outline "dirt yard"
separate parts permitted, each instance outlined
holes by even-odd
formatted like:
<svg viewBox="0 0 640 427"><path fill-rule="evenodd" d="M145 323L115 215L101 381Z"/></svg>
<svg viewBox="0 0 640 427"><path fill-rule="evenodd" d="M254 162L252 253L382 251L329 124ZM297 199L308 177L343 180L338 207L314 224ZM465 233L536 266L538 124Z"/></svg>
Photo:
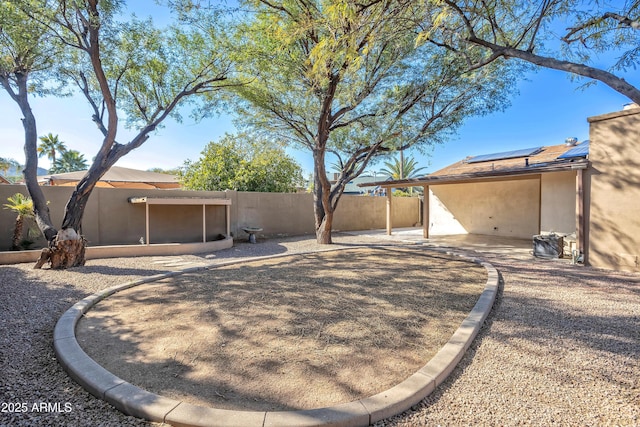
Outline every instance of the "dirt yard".
<svg viewBox="0 0 640 427"><path fill-rule="evenodd" d="M157 394L199 405L241 410L285 410L318 408L351 401L378 393L399 383L424 365L450 337L474 305L485 284L486 272L481 266L449 256L415 247L370 247L288 256L267 260L250 262L188 274L136 287L109 297L91 309L79 323L77 330L78 341L89 355L108 370L126 381Z"/></svg>

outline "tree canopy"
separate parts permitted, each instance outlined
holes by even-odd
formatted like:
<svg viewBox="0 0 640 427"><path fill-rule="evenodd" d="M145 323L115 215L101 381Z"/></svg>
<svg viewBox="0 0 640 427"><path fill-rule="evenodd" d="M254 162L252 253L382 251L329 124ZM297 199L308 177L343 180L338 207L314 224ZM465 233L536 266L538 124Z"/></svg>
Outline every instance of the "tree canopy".
<svg viewBox="0 0 640 427"><path fill-rule="evenodd" d="M483 114L505 107L514 76L497 62L487 68L470 70L464 60L447 49L433 44L416 45L416 13L424 14L415 2L388 0L364 3L341 0L323 1L307 0L295 2L256 0L244 2L251 12L242 17L237 38L240 71L252 77L249 84L237 88L237 92L246 102L238 109L246 124L311 152L314 158L314 208L318 243L331 243L331 227L333 214L347 183L362 173L376 157L397 150L437 143L447 139L468 115ZM341 169L338 180L332 185L327 174L325 163L328 153L336 156Z"/></svg>
<svg viewBox="0 0 640 427"><path fill-rule="evenodd" d="M250 140L247 135L226 135L217 142L210 142L202 152L201 158L194 162L188 160L179 174L184 189L218 191L228 190L266 192L295 192L298 186L302 185L303 180L301 167L280 147L266 141Z"/></svg>
<svg viewBox="0 0 640 427"><path fill-rule="evenodd" d="M214 24L205 28L172 26L162 29L155 28L152 22L118 16L122 2L115 0L89 0L82 2L67 0L36 2L28 0L0 3L1 32L0 45L4 55L0 64L0 81L8 94L18 103L24 116L26 165L24 174L28 190L33 200L37 222L50 244L36 266L50 261L53 267L67 267L84 263L84 243L80 236L84 209L95 184L117 160L143 144L170 114L179 119L179 108L200 95L218 90L229 82L230 62L219 43L220 28ZM28 91L38 83L39 72L46 72L49 83L54 73L64 83L74 84L89 102L88 112L98 127L101 144L87 173L77 185L68 201L59 234L50 218L44 197L37 184L37 144L36 121L29 104ZM122 116L126 125L138 131L130 141L123 143L116 141ZM78 243L71 246L59 243L72 240ZM207 102L211 107L217 100L211 96ZM54 51L51 46L61 47ZM55 266L52 255L56 255Z"/></svg>
<svg viewBox="0 0 640 427"><path fill-rule="evenodd" d="M426 169L426 167L417 167L418 165L417 161L412 157L401 156L384 162L385 167L379 171L384 174L393 179L396 180L408 178L412 178L418 176L418 173Z"/></svg>
<svg viewBox="0 0 640 427"><path fill-rule="evenodd" d="M63 173L86 170L88 167L88 163L84 157L85 156L76 150L65 150L60 157L56 159L49 171L51 173Z"/></svg>
<svg viewBox="0 0 640 427"><path fill-rule="evenodd" d="M446 47L465 57L473 67L481 67L500 59L516 58L538 66L559 70L590 79L588 83L600 81L640 105L640 91L637 80L629 78L636 74L627 72L637 68L640 58L640 1L610 2L606 1L546 0L538 2L502 1L445 0L425 21L421 39ZM481 56L469 57L470 51L475 53Z"/></svg>
<svg viewBox="0 0 640 427"><path fill-rule="evenodd" d="M37 148L38 156L41 157L46 156L51 162L52 168L56 161L58 154L62 155L67 149L65 143L59 139L58 135L54 135L51 133L40 137L40 143Z"/></svg>

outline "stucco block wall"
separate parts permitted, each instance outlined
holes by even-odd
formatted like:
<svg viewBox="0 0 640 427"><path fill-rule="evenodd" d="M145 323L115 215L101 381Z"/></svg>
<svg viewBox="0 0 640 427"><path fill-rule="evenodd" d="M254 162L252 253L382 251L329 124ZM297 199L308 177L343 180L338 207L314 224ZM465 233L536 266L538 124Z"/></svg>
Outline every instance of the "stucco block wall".
<svg viewBox="0 0 640 427"><path fill-rule="evenodd" d="M132 197L166 197L223 198L232 200L230 228L232 235L237 238L247 237L241 227L254 226L263 228L262 236L314 234L313 198L311 194L258 193L229 191L221 192L166 190L149 190L96 188L88 201L83 222L83 233L90 246L129 244L139 244L140 238L145 236L145 204L129 204L128 199ZM202 241L202 206L180 206L150 205L150 243L189 243ZM334 217L334 230L358 230L385 227L386 197L343 196ZM419 200L415 198L395 198L393 205L393 222L396 227L413 226L419 219ZM73 189L68 187L42 187L48 201L54 225L60 226L65 205ZM218 234L226 234L226 206L206 206L207 240L214 240ZM0 208L0 250L9 250L16 216L11 211ZM26 188L20 185L0 185L0 201L18 192L27 195ZM42 247L45 243L41 237L35 246Z"/></svg>
<svg viewBox="0 0 640 427"><path fill-rule="evenodd" d="M541 175L541 195L540 218L540 229L542 233L553 232L560 234L570 234L576 232L576 172L571 171L567 172L546 173Z"/></svg>
<svg viewBox="0 0 640 427"><path fill-rule="evenodd" d="M341 198L334 217L334 230L358 230L381 229L386 227L386 215L387 197L356 196L348 195ZM417 197L393 197L392 202L391 219L393 227L401 228L404 227L411 227L421 222L420 213L420 199Z"/></svg>
<svg viewBox="0 0 640 427"><path fill-rule="evenodd" d="M594 266L640 272L640 109L637 108L590 118L590 155L591 167L586 175L586 189L590 191L590 198L585 221L589 224L586 236L588 241L587 262Z"/></svg>
<svg viewBox="0 0 640 427"><path fill-rule="evenodd" d="M235 236L245 236L242 227L250 226L259 227L263 229L260 235L268 236L313 234L315 229L315 223L313 211L313 198L311 194L289 193L229 192L232 200L232 219L236 225L231 228ZM385 228L386 224L386 198L344 195L340 200L333 219L333 230L340 231L375 229ZM395 227L409 227L419 222L420 202L418 198L404 198L398 197L393 199L392 210L392 220Z"/></svg>
<svg viewBox="0 0 640 427"><path fill-rule="evenodd" d="M540 180L536 179L527 179L436 185L429 187L436 199L430 205L430 233L436 234L449 234L447 229L463 229L468 233L509 237L530 238L539 232L540 208ZM437 207L440 202L443 207Z"/></svg>
<svg viewBox="0 0 640 427"><path fill-rule="evenodd" d="M236 237L246 236L241 227L261 227L263 231L260 235L270 236L287 235L302 235L314 232L313 199L312 194L282 193L238 192L230 192L232 201L232 234Z"/></svg>

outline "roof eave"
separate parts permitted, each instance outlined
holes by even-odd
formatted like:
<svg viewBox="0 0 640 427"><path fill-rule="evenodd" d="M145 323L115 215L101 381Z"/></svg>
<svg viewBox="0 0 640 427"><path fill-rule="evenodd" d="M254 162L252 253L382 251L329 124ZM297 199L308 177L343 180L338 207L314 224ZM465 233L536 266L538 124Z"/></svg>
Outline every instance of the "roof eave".
<svg viewBox="0 0 640 427"><path fill-rule="evenodd" d="M407 179L391 181L381 181L368 183L358 184L359 187L379 186L384 188L399 187L421 186L428 185L449 184L466 181L475 181L488 180L512 176L517 177L523 177L529 175L537 175L541 173L558 172L582 169L586 169L589 163L588 158L566 162L542 166L531 165L523 168L486 171L453 175L431 176L420 178Z"/></svg>

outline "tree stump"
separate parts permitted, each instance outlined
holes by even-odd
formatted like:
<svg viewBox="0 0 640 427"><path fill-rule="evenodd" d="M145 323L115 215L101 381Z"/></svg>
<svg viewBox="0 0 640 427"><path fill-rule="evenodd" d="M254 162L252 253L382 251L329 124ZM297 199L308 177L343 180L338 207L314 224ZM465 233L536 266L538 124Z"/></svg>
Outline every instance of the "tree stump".
<svg viewBox="0 0 640 427"><path fill-rule="evenodd" d="M34 268L39 269L46 263L50 264L51 269L64 269L72 267L81 266L85 264L85 250L86 242L84 238L76 233L74 229L66 229L59 232L54 240L50 244L48 248L44 248Z"/></svg>

